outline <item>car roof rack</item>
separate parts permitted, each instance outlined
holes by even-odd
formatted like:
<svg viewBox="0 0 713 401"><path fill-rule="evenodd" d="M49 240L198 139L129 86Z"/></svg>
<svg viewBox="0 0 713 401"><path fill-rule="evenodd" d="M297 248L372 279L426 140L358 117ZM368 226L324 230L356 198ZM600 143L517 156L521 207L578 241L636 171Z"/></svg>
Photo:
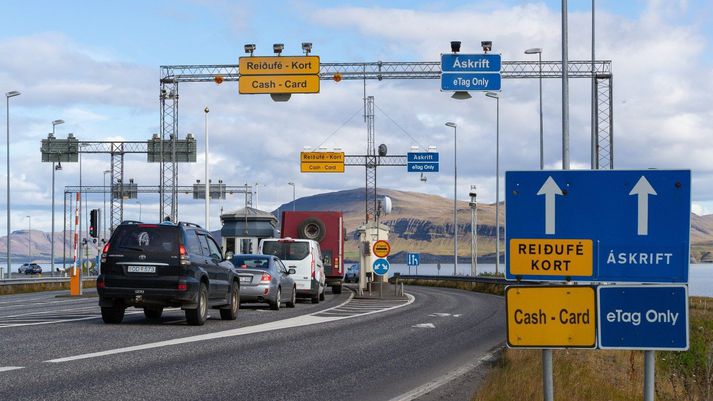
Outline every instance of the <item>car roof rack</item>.
<svg viewBox="0 0 713 401"><path fill-rule="evenodd" d="M199 225L195 223L189 222L180 222L177 224L192 227L201 228L201 229L203 228Z"/></svg>
<svg viewBox="0 0 713 401"><path fill-rule="evenodd" d="M143 222L134 220L125 220L120 223L121 225L126 224L143 224Z"/></svg>

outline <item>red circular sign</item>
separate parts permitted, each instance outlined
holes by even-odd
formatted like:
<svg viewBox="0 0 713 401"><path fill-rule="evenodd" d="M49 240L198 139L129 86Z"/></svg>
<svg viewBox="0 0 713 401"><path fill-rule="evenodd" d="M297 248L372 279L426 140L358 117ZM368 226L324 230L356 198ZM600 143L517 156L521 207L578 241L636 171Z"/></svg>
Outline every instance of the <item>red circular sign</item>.
<svg viewBox="0 0 713 401"><path fill-rule="evenodd" d="M379 257L381 258L386 257L390 254L391 248L389 243L385 240L379 240L374 243L374 244L372 249L375 256Z"/></svg>

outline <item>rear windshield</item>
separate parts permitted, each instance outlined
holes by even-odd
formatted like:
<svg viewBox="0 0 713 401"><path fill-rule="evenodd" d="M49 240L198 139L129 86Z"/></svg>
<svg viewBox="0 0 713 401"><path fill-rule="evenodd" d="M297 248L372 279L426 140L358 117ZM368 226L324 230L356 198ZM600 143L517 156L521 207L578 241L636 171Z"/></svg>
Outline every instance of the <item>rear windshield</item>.
<svg viewBox="0 0 713 401"><path fill-rule="evenodd" d="M179 231L176 227L156 225L133 225L129 226L119 227L111 241L112 243L111 248L116 249L121 248L127 250L133 250L147 253L150 252L157 253L178 252L179 239L178 235Z"/></svg>
<svg viewBox="0 0 713 401"><path fill-rule="evenodd" d="M269 267L269 262L268 258L264 257L246 256L234 256L231 261L235 267L239 268L258 269L267 270Z"/></svg>
<svg viewBox="0 0 713 401"><path fill-rule="evenodd" d="M309 243L305 242L289 242L267 241L263 241L263 254L274 255L283 260L301 260L305 258L309 255Z"/></svg>

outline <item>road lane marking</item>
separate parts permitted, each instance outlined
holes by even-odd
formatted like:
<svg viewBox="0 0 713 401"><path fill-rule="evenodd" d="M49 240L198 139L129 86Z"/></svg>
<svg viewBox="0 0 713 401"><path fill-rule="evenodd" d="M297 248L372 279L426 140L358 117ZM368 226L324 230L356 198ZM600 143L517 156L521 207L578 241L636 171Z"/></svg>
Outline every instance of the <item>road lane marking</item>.
<svg viewBox="0 0 713 401"><path fill-rule="evenodd" d="M97 302L97 299L89 298L84 298L80 299L64 300L57 301L39 302L18 304L14 305L0 306L0 309L3 309L17 307L28 307L40 305L44 305L60 303L75 302L86 301L90 301Z"/></svg>
<svg viewBox="0 0 713 401"><path fill-rule="evenodd" d="M22 369L25 367L8 366L6 367L0 367L0 372L3 372L17 370Z"/></svg>
<svg viewBox="0 0 713 401"><path fill-rule="evenodd" d="M426 328L435 329L435 325L432 323L424 323L420 324L413 325L410 327L417 328Z"/></svg>
<svg viewBox="0 0 713 401"><path fill-rule="evenodd" d="M348 299L340 305L310 314L276 321L252 326L174 339L115 349L48 360L43 362L55 363L59 363L106 356L137 351L190 343L245 335L298 327L321 324L388 311L409 305L414 302L415 298L411 295L407 293L407 302L378 311L373 311L362 314L349 316L319 317L314 315L338 308L350 302L354 295L352 292Z"/></svg>
<svg viewBox="0 0 713 401"><path fill-rule="evenodd" d="M497 351L492 351L487 353L480 358L461 367L449 373L399 396L393 398L388 401L412 401L459 377L480 366L485 362L493 359Z"/></svg>

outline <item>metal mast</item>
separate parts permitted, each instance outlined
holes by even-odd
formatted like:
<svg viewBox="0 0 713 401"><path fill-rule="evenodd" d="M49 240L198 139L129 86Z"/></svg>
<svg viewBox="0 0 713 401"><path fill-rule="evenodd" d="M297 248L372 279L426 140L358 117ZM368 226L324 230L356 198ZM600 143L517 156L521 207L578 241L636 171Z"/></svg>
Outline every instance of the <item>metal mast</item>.
<svg viewBox="0 0 713 401"><path fill-rule="evenodd" d="M374 97L369 95L366 99L365 110L365 117L367 125L367 152L365 168L365 222L369 222L370 218L375 218L376 214L376 201L377 165L377 156L375 147L374 122Z"/></svg>

